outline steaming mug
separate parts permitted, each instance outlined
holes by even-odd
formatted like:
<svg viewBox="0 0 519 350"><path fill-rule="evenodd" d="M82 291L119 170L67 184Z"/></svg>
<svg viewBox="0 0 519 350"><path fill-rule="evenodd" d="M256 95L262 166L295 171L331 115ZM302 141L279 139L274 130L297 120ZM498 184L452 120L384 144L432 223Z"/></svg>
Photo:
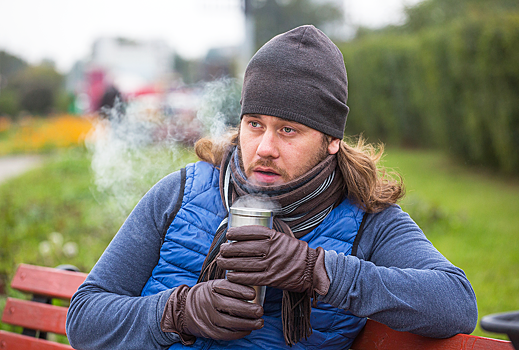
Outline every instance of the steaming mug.
<svg viewBox="0 0 519 350"><path fill-rule="evenodd" d="M239 207L231 207L229 213L228 228L250 225L260 225L272 229L273 223L273 212L267 209L263 209ZM252 286L256 292L256 298L252 302L263 306L265 297L266 287L264 286Z"/></svg>

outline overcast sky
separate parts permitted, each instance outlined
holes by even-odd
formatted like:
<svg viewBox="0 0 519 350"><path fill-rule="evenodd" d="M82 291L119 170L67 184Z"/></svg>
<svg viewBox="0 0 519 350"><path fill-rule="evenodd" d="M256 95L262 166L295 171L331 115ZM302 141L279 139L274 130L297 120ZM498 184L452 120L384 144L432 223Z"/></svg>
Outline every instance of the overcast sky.
<svg viewBox="0 0 519 350"><path fill-rule="evenodd" d="M0 50L6 50L34 64L47 57L55 61L59 70L64 73L68 72L74 62L87 56L95 39L99 37L114 36L132 39L163 39L183 56L191 58L203 55L211 47L238 45L244 40L244 23L239 0L147 0L143 1L103 0L80 1L76 0L0 0ZM343 0L349 22L358 25L379 27L392 23L397 23L403 20L402 8L406 5L413 5L421 0Z"/></svg>

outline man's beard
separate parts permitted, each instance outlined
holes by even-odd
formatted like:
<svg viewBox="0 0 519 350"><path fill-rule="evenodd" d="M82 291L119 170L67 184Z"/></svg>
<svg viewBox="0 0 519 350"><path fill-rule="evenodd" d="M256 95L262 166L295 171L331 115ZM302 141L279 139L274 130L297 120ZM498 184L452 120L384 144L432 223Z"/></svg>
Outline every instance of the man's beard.
<svg viewBox="0 0 519 350"><path fill-rule="evenodd" d="M251 173L255 167L260 166L267 167L273 169L276 173L280 175L285 183L293 180L303 175L325 159L328 155L328 149L329 141L327 136L323 134L323 138L318 153L311 157L308 168L302 173L290 176L287 171L276 166L272 158L261 158L253 163L245 170L242 157L241 146L241 141L238 142L238 148L239 164L241 169L246 175Z"/></svg>

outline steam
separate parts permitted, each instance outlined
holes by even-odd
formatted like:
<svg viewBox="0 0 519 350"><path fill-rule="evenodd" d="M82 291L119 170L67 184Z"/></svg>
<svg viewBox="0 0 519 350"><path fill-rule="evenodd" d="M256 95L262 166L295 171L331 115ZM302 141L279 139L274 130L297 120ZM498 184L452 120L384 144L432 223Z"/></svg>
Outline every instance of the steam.
<svg viewBox="0 0 519 350"><path fill-rule="evenodd" d="M260 194L250 194L252 195L241 196L233 203L232 207L237 208L263 209L267 210L271 210L274 214L279 213L281 209L281 205L267 196Z"/></svg>
<svg viewBox="0 0 519 350"><path fill-rule="evenodd" d="M207 83L204 87L202 102L198 111L197 117L205 127L206 135L213 139L220 139L225 133L229 127L233 127L238 125L240 118L240 103L239 105L241 87L236 79L228 78L222 79Z"/></svg>
<svg viewBox="0 0 519 350"><path fill-rule="evenodd" d="M99 202L107 203L110 209L123 217L127 216L140 199L155 183L168 174L196 160L191 148L195 141L201 137L206 136L216 139L221 138L229 126L236 126L239 120L239 105L240 87L235 79L226 78L197 87L189 95L171 94L161 102L159 109L153 108L145 101L132 101L127 104L117 101L112 109L104 110L102 114L106 118L97 120L86 140L86 145L91 155L91 167L93 175L93 192ZM191 99L191 106L185 106L187 99Z"/></svg>

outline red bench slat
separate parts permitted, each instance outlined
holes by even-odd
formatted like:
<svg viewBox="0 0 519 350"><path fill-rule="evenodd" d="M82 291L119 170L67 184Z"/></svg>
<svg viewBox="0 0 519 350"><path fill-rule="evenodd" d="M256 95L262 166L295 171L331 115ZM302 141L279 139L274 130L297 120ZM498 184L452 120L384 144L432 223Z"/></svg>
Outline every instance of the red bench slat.
<svg viewBox="0 0 519 350"><path fill-rule="evenodd" d="M368 320L366 325L352 345L351 349L358 350L390 350L394 349L407 350L414 350L418 349L425 350L457 350L461 349L482 350L514 350L511 342L507 341L468 335L461 334L445 339L435 339L421 336L405 332L400 332L392 329L387 326L372 320Z"/></svg>
<svg viewBox="0 0 519 350"><path fill-rule="evenodd" d="M36 338L14 333L4 331L0 331L0 349L3 350L73 350L73 348L68 345L58 343Z"/></svg>
<svg viewBox="0 0 519 350"><path fill-rule="evenodd" d="M8 298L4 310L2 318L2 322L9 324L31 329L66 335L65 322L66 324L67 307L56 306L37 302Z"/></svg>
<svg viewBox="0 0 519 350"><path fill-rule="evenodd" d="M52 268L21 264L17 270L11 284L12 288L29 293L65 299L70 299L80 285L86 278L87 274L78 272L59 270Z"/></svg>

